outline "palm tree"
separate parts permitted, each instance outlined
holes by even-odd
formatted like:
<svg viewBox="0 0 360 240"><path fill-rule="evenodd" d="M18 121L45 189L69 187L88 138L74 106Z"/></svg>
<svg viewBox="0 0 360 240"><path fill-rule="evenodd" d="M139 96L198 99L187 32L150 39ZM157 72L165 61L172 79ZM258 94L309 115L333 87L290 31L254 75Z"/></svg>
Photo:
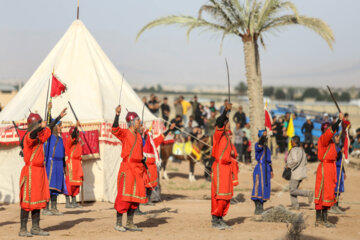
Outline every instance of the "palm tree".
<svg viewBox="0 0 360 240"><path fill-rule="evenodd" d="M314 31L324 39L332 50L333 42L335 42L333 32L325 22L320 19L299 15L295 5L292 2L283 0L209 0L208 4L201 6L197 17L182 15L171 15L157 19L149 23L141 29L137 35L137 40L144 31L162 25L179 25L187 28L187 35L188 39L192 30L197 28L218 33L222 35L220 50L222 47L223 41L226 36L234 36L238 37L242 40L244 53L249 102L252 142L256 142L257 130L264 128L264 110L262 80L261 74L259 50L259 42L265 49L264 34L278 32L292 25L302 25Z"/></svg>

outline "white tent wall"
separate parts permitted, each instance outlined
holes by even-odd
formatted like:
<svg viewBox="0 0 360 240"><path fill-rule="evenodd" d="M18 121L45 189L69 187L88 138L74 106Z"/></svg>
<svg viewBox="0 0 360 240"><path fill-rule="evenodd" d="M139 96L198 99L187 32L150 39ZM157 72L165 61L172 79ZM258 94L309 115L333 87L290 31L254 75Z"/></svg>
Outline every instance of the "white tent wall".
<svg viewBox="0 0 360 240"><path fill-rule="evenodd" d="M0 173L1 171L0 178L0 203L12 203L19 202L19 182L21 170L24 165L24 162L22 158L19 154L20 150L20 147L16 147L0 146Z"/></svg>

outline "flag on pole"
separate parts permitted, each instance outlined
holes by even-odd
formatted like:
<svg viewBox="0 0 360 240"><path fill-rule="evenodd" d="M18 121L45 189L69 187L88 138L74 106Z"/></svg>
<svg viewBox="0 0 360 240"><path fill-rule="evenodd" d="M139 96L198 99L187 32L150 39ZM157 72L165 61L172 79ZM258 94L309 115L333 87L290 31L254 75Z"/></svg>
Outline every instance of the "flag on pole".
<svg viewBox="0 0 360 240"><path fill-rule="evenodd" d="M55 97L59 96L67 90L66 85L60 81L58 77L53 73L52 74L51 92L50 97Z"/></svg>
<svg viewBox="0 0 360 240"><path fill-rule="evenodd" d="M273 135L272 130L272 119L271 115L268 110L267 108L267 104L266 102L264 110L265 112L265 127L267 131L269 136Z"/></svg>
<svg viewBox="0 0 360 240"><path fill-rule="evenodd" d="M345 131L344 147L344 161L347 163L349 163L349 148L350 142L348 130L349 126L348 126Z"/></svg>
<svg viewBox="0 0 360 240"><path fill-rule="evenodd" d="M290 151L292 147L291 144L291 139L294 135L295 137L295 131L293 121L293 116L291 113L290 119L288 124L287 133L288 139L289 137L288 150Z"/></svg>

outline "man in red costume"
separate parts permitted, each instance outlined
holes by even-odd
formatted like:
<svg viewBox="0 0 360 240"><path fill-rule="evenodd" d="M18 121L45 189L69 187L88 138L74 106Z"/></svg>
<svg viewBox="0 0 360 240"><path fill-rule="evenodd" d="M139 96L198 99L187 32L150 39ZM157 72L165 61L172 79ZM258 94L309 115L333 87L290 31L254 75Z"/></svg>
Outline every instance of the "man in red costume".
<svg viewBox="0 0 360 240"><path fill-rule="evenodd" d="M76 197L80 191L80 187L83 182L82 156L82 146L79 140L79 133L78 128L81 122L77 121L76 127L71 127L69 131L70 135L67 139L65 145L65 150L66 158L65 156L66 168L66 183L68 194L66 197L66 208L80 208L76 201ZM72 201L70 204L70 195L72 197Z"/></svg>
<svg viewBox="0 0 360 240"><path fill-rule="evenodd" d="M336 165L337 153L335 144L333 140L333 137L339 125L343 118L343 114L339 112L339 117L336 123L331 126L328 122L323 123L321 129L323 134L320 137L318 141L318 158L320 161L317 171L316 177L315 192L315 199L316 219L315 226L322 225L326 227L335 227L335 225L327 221L328 209L333 206L336 202L334 191L336 185L337 179Z"/></svg>
<svg viewBox="0 0 360 240"><path fill-rule="evenodd" d="M148 200L148 205L154 205L151 201L151 196L152 190L154 190L158 185L158 167L162 166L161 165L161 162L159 154L157 150L157 149L163 142L165 138L169 133L169 132L173 130L175 126L175 123L172 123L167 131L155 138L154 139L153 134L151 130L146 130L144 135L145 139L145 143L143 151L144 151L145 163L148 168L148 175L149 181L145 182L146 192L146 193Z"/></svg>
<svg viewBox="0 0 360 240"><path fill-rule="evenodd" d="M116 114L112 129L112 133L122 142L122 150L121 155L122 161L118 175L117 188L118 191L114 207L117 212L117 220L115 230L123 232L127 230L132 231L143 231L139 228L133 223L134 214L140 203L147 203L145 185L143 176L145 168L142 162L143 156L142 139L140 133L140 120L138 116L135 112L128 112L126 116L126 121L128 125L128 129L121 129L118 123L121 110L120 104L116 109ZM122 226L122 215L127 212L127 222L125 227Z"/></svg>
<svg viewBox="0 0 360 240"><path fill-rule="evenodd" d="M223 220L223 218L227 213L230 205L230 201L233 195L232 162L232 158L237 158L235 148L231 142L230 129L230 125L228 115L231 109L231 104L227 103L225 109L221 116L216 119L216 129L213 138L213 144L212 155L215 159L212 168L213 176L212 174L211 195L211 205L212 223L212 227L218 229L222 230L226 228L230 229L231 227L226 224Z"/></svg>
<svg viewBox="0 0 360 240"><path fill-rule="evenodd" d="M30 237L33 235L47 236L50 234L39 227L40 218L40 209L46 208L46 205L50 198L48 181L44 164L44 150L43 145L51 135L51 129L56 123L56 121L52 122L50 127L46 127L46 121L43 121L39 114L35 113L31 113L27 119L28 129L21 142L20 145L23 150L23 154L25 165L22 169L20 177L20 207L21 205L20 221L21 225L19 235L21 237ZM31 232L27 232L27 223L30 210L32 217L32 225ZM58 118L59 120L66 115L65 108Z"/></svg>

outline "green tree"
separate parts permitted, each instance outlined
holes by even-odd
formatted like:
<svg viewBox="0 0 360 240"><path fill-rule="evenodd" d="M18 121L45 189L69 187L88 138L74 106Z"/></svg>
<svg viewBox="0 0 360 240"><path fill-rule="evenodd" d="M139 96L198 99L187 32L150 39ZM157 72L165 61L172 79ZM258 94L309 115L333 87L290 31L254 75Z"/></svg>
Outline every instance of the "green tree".
<svg viewBox="0 0 360 240"><path fill-rule="evenodd" d="M239 83L235 88L236 91L241 95L245 95L248 88L245 82L241 81Z"/></svg>
<svg viewBox="0 0 360 240"><path fill-rule="evenodd" d="M263 91L263 95L268 97L272 97L274 95L274 91L275 91L274 87L264 87Z"/></svg>
<svg viewBox="0 0 360 240"><path fill-rule="evenodd" d="M351 97L349 92L342 92L342 93L339 98L339 101L348 102L351 100Z"/></svg>
<svg viewBox="0 0 360 240"><path fill-rule="evenodd" d="M163 90L162 86L159 84L157 86L157 92L162 92Z"/></svg>
<svg viewBox="0 0 360 240"><path fill-rule="evenodd" d="M278 100L285 100L286 98L286 96L285 92L281 89L277 89L275 92L275 98Z"/></svg>
<svg viewBox="0 0 360 240"><path fill-rule="evenodd" d="M320 101L324 100L324 98L322 94L319 90L320 89L314 88L308 88L303 92L302 99L303 100L307 98L314 98L318 101Z"/></svg>
<svg viewBox="0 0 360 240"><path fill-rule="evenodd" d="M305 16L299 14L296 7L291 1L281 0L211 0L206 4L201 6L197 17L185 15L171 15L157 19L149 23L142 28L137 35L137 39L147 30L163 25L178 25L187 28L187 38L194 29L200 29L204 32L215 32L221 36L221 41L220 48L221 50L224 38L228 36L234 36L238 38L242 41L245 60L245 65L248 91L251 125L251 134L253 143L257 140L257 130L262 128L264 124L264 112L263 93L260 63L259 44L265 47L264 34L278 32L283 30L287 27L294 25L302 25L312 30L323 38L331 48L334 41L333 33L329 26L323 21L319 19Z"/></svg>
<svg viewBox="0 0 360 240"><path fill-rule="evenodd" d="M289 88L287 91L286 95L286 99L289 100L293 100L296 98L294 96L295 92L294 88Z"/></svg>

